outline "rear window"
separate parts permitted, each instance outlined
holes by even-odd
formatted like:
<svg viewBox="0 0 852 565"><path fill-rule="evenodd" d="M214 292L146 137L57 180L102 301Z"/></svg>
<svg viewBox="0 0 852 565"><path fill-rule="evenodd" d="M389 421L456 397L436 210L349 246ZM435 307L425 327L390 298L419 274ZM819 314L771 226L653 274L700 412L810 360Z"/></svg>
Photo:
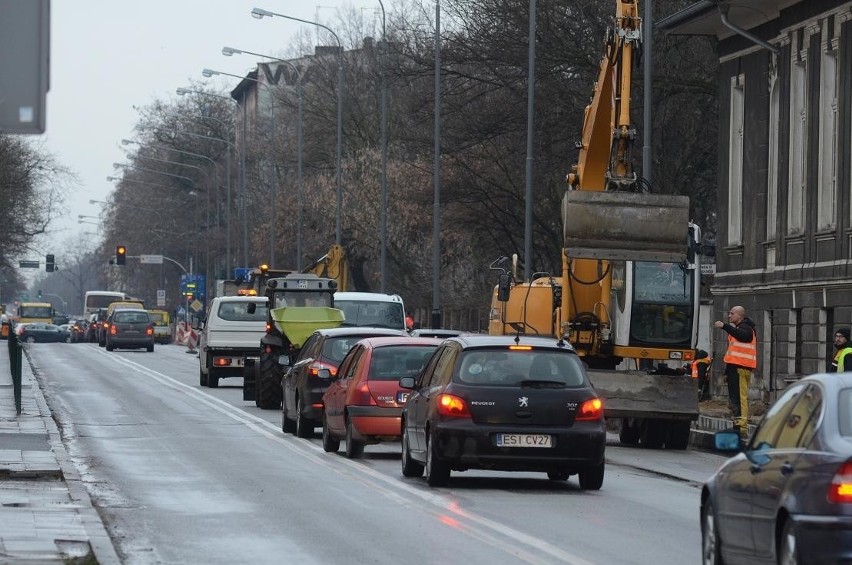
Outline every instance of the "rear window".
<svg viewBox="0 0 852 565"><path fill-rule="evenodd" d="M265 322L267 318L267 307L266 303L254 302L221 302L218 308L217 315L220 319L228 321ZM250 304L254 304L254 312L250 313L248 308Z"/></svg>
<svg viewBox="0 0 852 565"><path fill-rule="evenodd" d="M852 438L852 389L844 389L840 391L838 398L838 415L840 436L841 435L845 437Z"/></svg>
<svg viewBox="0 0 852 565"><path fill-rule="evenodd" d="M470 385L505 386L518 386L527 381L534 381L542 383L551 383L556 386L581 386L585 384L584 372L580 359L574 354L566 351L549 349L513 350L502 347L490 349L473 349L462 352L453 379L459 382Z"/></svg>
<svg viewBox="0 0 852 565"><path fill-rule="evenodd" d="M113 319L114 323L149 323L150 320L147 312L123 312L119 311L114 314Z"/></svg>
<svg viewBox="0 0 852 565"><path fill-rule="evenodd" d="M368 380L391 380L395 381L404 376L415 376L419 374L425 364L437 347L436 345L408 345L379 347L373 350L370 370L368 376Z"/></svg>
<svg viewBox="0 0 852 565"><path fill-rule="evenodd" d="M165 318L165 314L161 312L149 312L149 316L151 321L154 325L166 325Z"/></svg>

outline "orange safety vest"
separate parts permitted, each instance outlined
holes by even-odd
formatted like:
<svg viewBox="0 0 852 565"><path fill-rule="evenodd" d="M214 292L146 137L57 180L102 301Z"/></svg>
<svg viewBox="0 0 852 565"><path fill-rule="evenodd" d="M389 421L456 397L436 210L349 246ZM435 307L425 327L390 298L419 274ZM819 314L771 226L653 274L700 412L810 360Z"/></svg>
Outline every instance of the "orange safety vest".
<svg viewBox="0 0 852 565"><path fill-rule="evenodd" d="M740 342L730 335L727 336L728 340L728 347L724 359L725 363L747 368L754 369L757 367L757 358L756 335L753 331L751 342Z"/></svg>
<svg viewBox="0 0 852 565"><path fill-rule="evenodd" d="M691 376L694 380L699 378L699 364L705 363L709 365L713 359L709 358L703 358L701 359L697 359L692 363L691 368Z"/></svg>

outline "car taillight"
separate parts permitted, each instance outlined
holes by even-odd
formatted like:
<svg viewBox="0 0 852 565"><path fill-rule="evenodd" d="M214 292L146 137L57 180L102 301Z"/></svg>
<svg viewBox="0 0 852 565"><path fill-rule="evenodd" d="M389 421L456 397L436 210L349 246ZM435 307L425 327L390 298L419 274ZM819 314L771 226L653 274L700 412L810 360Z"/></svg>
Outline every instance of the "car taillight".
<svg viewBox="0 0 852 565"><path fill-rule="evenodd" d="M440 415L451 417L459 417L470 418L471 415L466 402L462 399L456 396L448 394L440 394L437 399L437 410Z"/></svg>
<svg viewBox="0 0 852 565"><path fill-rule="evenodd" d="M602 419L603 417L603 404L600 398L593 398L583 402L579 408L574 421L588 421Z"/></svg>
<svg viewBox="0 0 852 565"><path fill-rule="evenodd" d="M845 461L835 474L829 486L828 493L828 501L835 503L852 503L852 461Z"/></svg>
<svg viewBox="0 0 852 565"><path fill-rule="evenodd" d="M217 357L215 358L214 359L214 366L230 366L231 364L231 359L226 357Z"/></svg>
<svg viewBox="0 0 852 565"><path fill-rule="evenodd" d="M105 329L109 327L109 324L107 322L103 322L103 326Z"/></svg>
<svg viewBox="0 0 852 565"><path fill-rule="evenodd" d="M117 333L117 328L115 325L111 325L111 326L108 325L106 326L109 330L110 335L116 335Z"/></svg>
<svg viewBox="0 0 852 565"><path fill-rule="evenodd" d="M371 394L367 383L365 382L350 393L348 404L355 405L376 405L376 404Z"/></svg>
<svg viewBox="0 0 852 565"><path fill-rule="evenodd" d="M273 330L273 324L272 324L268 322L266 324L266 334L271 334Z"/></svg>
<svg viewBox="0 0 852 565"><path fill-rule="evenodd" d="M337 367L333 365L325 363L317 362L313 362L310 366L308 370L308 375L311 377L318 377L319 370L324 368L329 370L331 378L337 375Z"/></svg>
<svg viewBox="0 0 852 565"><path fill-rule="evenodd" d="M148 326L146 329L146 335L151 336L153 335L154 331L153 327L152 326Z"/></svg>

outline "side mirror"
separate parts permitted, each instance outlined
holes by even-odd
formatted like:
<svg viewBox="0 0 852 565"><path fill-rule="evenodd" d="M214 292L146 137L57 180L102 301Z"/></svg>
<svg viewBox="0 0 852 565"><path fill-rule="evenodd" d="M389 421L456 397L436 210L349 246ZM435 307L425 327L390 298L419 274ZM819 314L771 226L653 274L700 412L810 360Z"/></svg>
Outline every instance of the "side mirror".
<svg viewBox="0 0 852 565"><path fill-rule="evenodd" d="M503 302L507 302L509 298L511 286L511 276L507 273L503 273L498 276L498 292L497 297L498 301Z"/></svg>
<svg viewBox="0 0 852 565"><path fill-rule="evenodd" d="M714 446L717 451L728 453L736 453L742 451L742 441L738 430L735 429L716 432L714 435Z"/></svg>
<svg viewBox="0 0 852 565"><path fill-rule="evenodd" d="M399 387L406 389L415 389L416 385L415 378L410 376L406 376L399 379Z"/></svg>

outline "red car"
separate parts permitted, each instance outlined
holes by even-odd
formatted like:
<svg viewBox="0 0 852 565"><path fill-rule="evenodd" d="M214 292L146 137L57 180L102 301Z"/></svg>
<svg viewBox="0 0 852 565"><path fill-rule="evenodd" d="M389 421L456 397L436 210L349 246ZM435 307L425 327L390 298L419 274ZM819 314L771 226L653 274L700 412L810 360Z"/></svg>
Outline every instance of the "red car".
<svg viewBox="0 0 852 565"><path fill-rule="evenodd" d="M323 397L323 447L326 452L336 452L339 448L341 440L346 440L346 457L357 458L363 455L364 445L399 439L401 427L401 412L410 391L399 388L399 378L406 376L417 376L442 340L433 338L391 337L365 338L354 345L343 360L336 375L329 374L328 378L333 379Z"/></svg>

